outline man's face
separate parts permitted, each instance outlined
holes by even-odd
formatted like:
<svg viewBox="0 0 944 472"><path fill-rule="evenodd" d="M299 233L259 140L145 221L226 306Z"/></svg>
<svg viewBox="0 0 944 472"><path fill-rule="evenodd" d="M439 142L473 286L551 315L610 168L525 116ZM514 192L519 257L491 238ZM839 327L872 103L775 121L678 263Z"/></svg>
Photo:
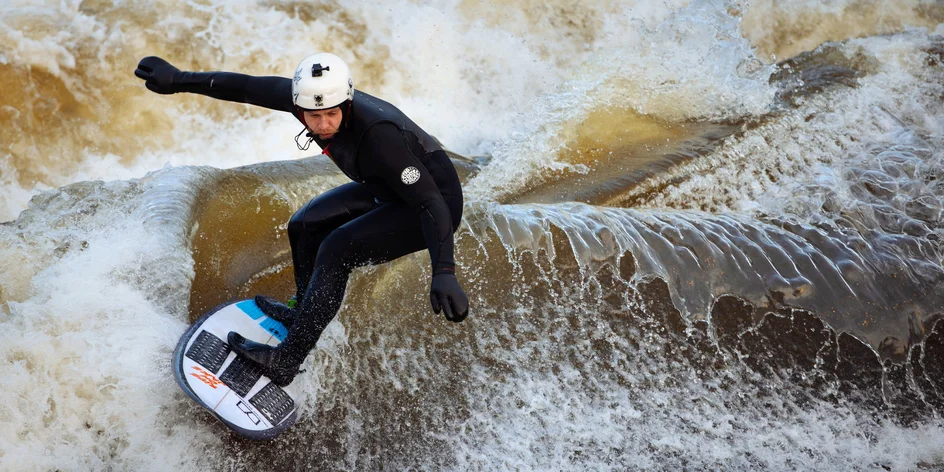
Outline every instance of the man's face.
<svg viewBox="0 0 944 472"><path fill-rule="evenodd" d="M342 119L342 113L339 107L336 107L324 110L305 111L303 115L305 122L309 129L319 136L320 139L325 140L330 139L334 134L338 132Z"/></svg>

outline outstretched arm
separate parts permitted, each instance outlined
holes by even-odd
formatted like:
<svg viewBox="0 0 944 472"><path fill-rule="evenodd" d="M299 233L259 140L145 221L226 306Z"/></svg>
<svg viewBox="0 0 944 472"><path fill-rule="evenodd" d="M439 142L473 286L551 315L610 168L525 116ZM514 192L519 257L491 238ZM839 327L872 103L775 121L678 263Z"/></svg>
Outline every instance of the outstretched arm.
<svg viewBox="0 0 944 472"><path fill-rule="evenodd" d="M161 94L170 94L182 92L196 93L217 99L260 106L266 108L294 113L295 109L292 100L292 79L271 76L260 77L228 72L193 72L181 71L166 61L156 56L149 56L140 61L135 72L136 76L145 80L145 84L148 89Z"/></svg>

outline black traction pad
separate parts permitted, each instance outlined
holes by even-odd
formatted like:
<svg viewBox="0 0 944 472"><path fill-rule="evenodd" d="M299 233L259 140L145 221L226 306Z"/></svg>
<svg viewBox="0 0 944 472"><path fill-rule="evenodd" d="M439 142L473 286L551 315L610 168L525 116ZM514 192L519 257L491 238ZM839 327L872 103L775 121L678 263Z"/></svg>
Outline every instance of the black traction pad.
<svg viewBox="0 0 944 472"><path fill-rule="evenodd" d="M245 397L246 395L263 375L262 369L257 363L238 355L218 378L234 392L241 397Z"/></svg>
<svg viewBox="0 0 944 472"><path fill-rule="evenodd" d="M269 383L248 401L264 415L271 424L276 425L280 423L294 408L294 402L290 396L283 390L273 383Z"/></svg>
<svg viewBox="0 0 944 472"><path fill-rule="evenodd" d="M231 350L228 344L216 336L206 331L202 331L187 351L185 355L192 360L212 373L217 373L225 361Z"/></svg>

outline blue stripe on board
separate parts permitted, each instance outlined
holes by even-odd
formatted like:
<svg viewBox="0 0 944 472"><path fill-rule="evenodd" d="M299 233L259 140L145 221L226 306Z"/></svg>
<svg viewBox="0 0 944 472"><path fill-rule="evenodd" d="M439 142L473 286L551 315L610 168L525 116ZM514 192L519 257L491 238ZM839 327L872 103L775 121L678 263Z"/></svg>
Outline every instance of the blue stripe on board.
<svg viewBox="0 0 944 472"><path fill-rule="evenodd" d="M284 325L273 319L268 317L261 322L260 321L260 325L269 332L276 338L281 342L284 340L288 333L287 329Z"/></svg>
<svg viewBox="0 0 944 472"><path fill-rule="evenodd" d="M254 320L258 320L260 318L264 316L264 314L258 307L253 300L246 300L239 302L235 305Z"/></svg>

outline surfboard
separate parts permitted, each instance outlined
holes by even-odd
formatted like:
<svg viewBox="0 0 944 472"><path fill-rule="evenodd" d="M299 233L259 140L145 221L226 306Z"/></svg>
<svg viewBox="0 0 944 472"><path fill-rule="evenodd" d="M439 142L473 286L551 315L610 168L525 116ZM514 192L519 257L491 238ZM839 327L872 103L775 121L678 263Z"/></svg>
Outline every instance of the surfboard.
<svg viewBox="0 0 944 472"><path fill-rule="evenodd" d="M297 393L291 386L279 387L262 374L261 367L249 360L236 354L226 341L229 331L236 331L248 339L275 346L285 339L288 331L284 325L266 316L252 300L242 300L218 306L195 322L181 338L175 350L173 363L176 380L184 392L228 427L242 436L253 439L271 439L290 427L297 419Z"/></svg>

